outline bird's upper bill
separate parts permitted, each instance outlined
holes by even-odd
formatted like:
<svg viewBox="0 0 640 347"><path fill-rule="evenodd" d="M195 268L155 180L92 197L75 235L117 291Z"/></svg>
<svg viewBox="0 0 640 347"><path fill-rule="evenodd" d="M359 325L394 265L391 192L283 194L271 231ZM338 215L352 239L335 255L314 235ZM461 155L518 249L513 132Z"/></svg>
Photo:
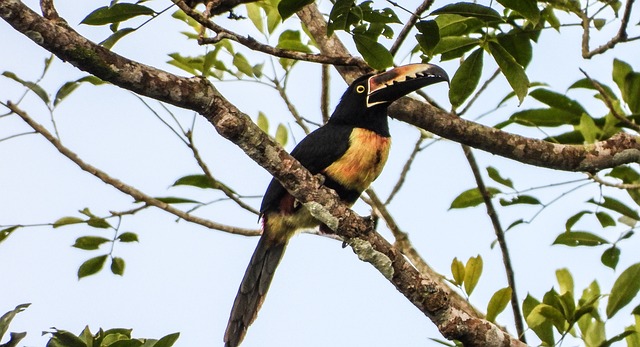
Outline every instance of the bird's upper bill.
<svg viewBox="0 0 640 347"><path fill-rule="evenodd" d="M371 76L368 81L367 108L379 104L392 102L403 96L428 85L443 81L450 81L447 74L441 67L431 64L411 64L402 66Z"/></svg>

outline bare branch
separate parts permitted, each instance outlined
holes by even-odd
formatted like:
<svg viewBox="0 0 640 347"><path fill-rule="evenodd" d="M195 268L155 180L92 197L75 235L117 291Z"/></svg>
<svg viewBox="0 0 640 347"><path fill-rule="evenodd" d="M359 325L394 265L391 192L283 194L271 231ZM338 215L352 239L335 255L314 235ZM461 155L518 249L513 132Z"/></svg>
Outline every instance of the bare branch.
<svg viewBox="0 0 640 347"><path fill-rule="evenodd" d="M322 66L322 72L321 81L322 85L321 90L321 112L322 116L323 124L327 123L330 116L330 90L329 92L330 84L330 65L324 64Z"/></svg>
<svg viewBox="0 0 640 347"><path fill-rule="evenodd" d="M248 205L237 196L237 194L224 184L218 181L213 175L211 171L206 163L202 158L199 153L199 151L195 145L193 137L193 132L189 131L186 134L188 141L188 147L191 149L195 159L212 186L221 191L230 199L235 202L238 206L258 216L260 212Z"/></svg>
<svg viewBox="0 0 640 347"><path fill-rule="evenodd" d="M148 205L159 208L190 222L202 225L208 228L241 235L254 236L260 234L260 230L239 228L218 223L212 221L188 214L166 203L154 198L131 186L126 184L119 180L110 176L105 172L83 161L77 154L66 147L52 134L45 128L34 120L25 112L12 103L7 103L6 106L23 119L27 124L48 141L62 154L76 164L83 170L95 176L107 184L134 198L137 201L141 201Z"/></svg>
<svg viewBox="0 0 640 347"><path fill-rule="evenodd" d="M411 167L411 166L417 155L421 150L421 145L426 137L421 133L419 138L416 142L408 160L405 163L397 181L385 202L384 205L388 205L400 190L404 183L407 175Z"/></svg>
<svg viewBox="0 0 640 347"><path fill-rule="evenodd" d="M480 192L486 208L489 217L491 221L501 250L507 281L512 290L511 300L511 305L517 332L521 342L526 343L524 320L521 311L517 294L515 278L515 273L512 265L508 247L506 242L505 233L502 227L496 210L491 199L491 195L488 191L476 160L470 147L463 145L462 147L466 158L473 173L477 187Z"/></svg>
<svg viewBox="0 0 640 347"><path fill-rule="evenodd" d="M586 13L586 9L581 15L583 31L582 42L582 55L584 59L589 59L595 55L601 54L614 47L619 43L629 41L628 38L627 29L631 12L633 7L634 0L627 0L622 18L621 20L620 27L616 35L606 43L591 51L589 47L590 35L590 25L591 19Z"/></svg>

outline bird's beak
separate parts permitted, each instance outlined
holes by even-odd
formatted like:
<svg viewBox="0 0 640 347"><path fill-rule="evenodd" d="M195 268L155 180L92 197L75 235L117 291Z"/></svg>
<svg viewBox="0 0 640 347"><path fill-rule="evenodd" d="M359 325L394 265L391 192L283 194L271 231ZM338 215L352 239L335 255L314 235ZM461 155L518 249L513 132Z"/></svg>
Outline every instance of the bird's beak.
<svg viewBox="0 0 640 347"><path fill-rule="evenodd" d="M385 103L390 103L410 93L428 85L443 81L449 82L449 78L446 72L438 66L431 64L411 64L402 66L371 76L368 81L367 107Z"/></svg>

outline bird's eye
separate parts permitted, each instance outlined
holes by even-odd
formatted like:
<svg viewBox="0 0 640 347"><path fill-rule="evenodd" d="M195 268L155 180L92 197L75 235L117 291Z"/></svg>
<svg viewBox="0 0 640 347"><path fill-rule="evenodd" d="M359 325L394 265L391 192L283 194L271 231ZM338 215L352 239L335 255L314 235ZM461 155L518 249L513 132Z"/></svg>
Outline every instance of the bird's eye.
<svg viewBox="0 0 640 347"><path fill-rule="evenodd" d="M356 92L359 93L363 93L365 91L365 87L362 85L358 85L356 88Z"/></svg>

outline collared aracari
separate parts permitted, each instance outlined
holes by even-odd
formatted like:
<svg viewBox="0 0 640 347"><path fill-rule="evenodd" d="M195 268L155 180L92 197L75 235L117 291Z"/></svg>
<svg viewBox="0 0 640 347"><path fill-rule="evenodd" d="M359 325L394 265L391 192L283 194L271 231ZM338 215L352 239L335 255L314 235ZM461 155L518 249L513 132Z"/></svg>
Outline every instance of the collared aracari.
<svg viewBox="0 0 640 347"><path fill-rule="evenodd" d="M391 140L388 126L387 109L392 102L409 93L431 84L449 80L446 72L438 66L427 64L410 64L377 74L369 74L356 79L345 92L328 122L305 137L290 154L313 174L323 174L325 186L334 190L343 202L352 205L381 172L388 156ZM224 339L226 347L236 347L241 343L249 326L255 319L266 294L289 239L300 229L316 227L320 224L276 179L272 179L266 191L260 209L263 231L245 274L234 302ZM330 231L324 225L320 225L321 230Z"/></svg>

